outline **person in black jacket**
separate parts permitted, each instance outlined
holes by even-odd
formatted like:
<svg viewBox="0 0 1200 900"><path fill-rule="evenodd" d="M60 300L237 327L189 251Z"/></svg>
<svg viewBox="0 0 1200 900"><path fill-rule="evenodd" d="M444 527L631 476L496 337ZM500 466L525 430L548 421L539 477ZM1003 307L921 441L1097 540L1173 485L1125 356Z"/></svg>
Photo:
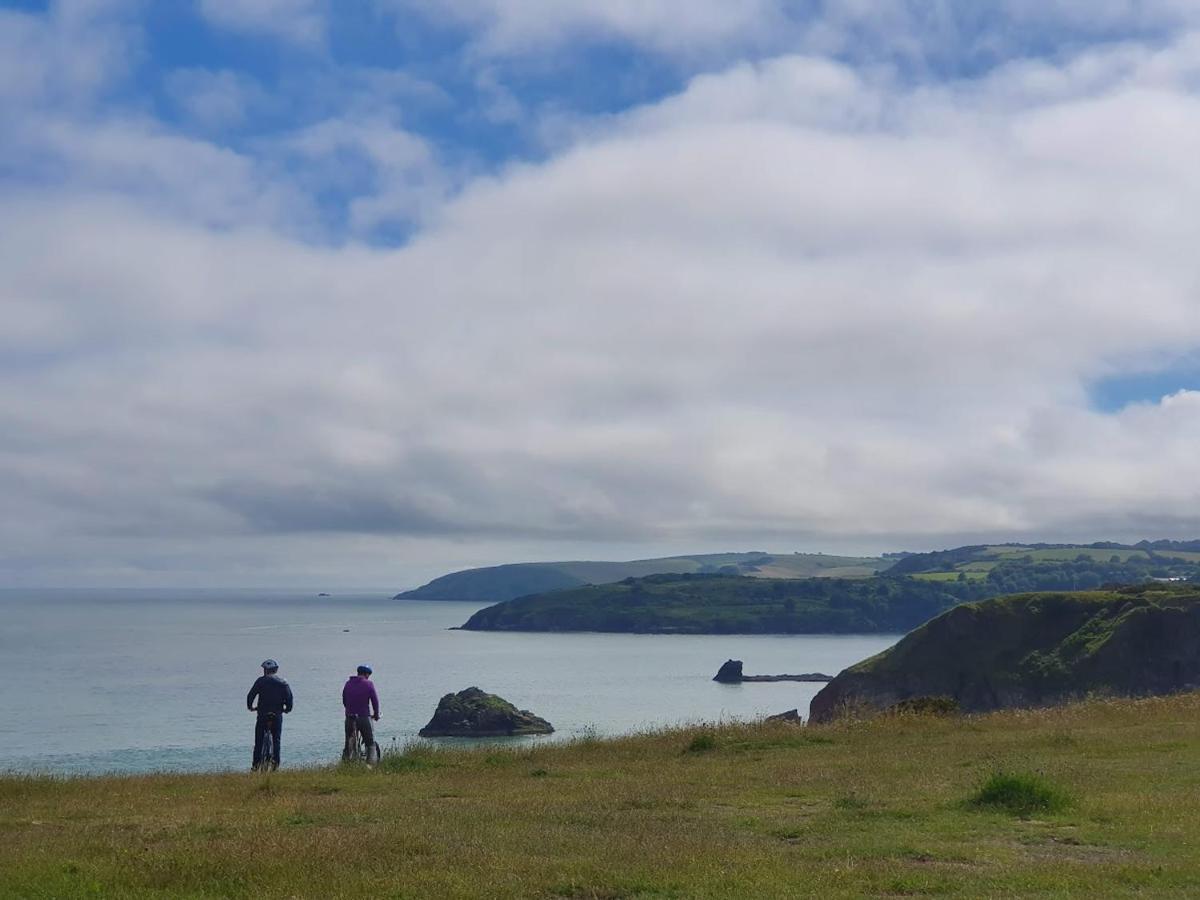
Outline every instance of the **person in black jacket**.
<svg viewBox="0 0 1200 900"><path fill-rule="evenodd" d="M247 709L257 712L252 769L257 769L265 764L277 769L280 762L280 750L282 723L282 715L291 711L293 707L293 693L287 681L278 675L279 664L273 658L262 662L263 675L255 681L246 697ZM273 738L272 758L268 761L261 758L264 735L269 728Z"/></svg>

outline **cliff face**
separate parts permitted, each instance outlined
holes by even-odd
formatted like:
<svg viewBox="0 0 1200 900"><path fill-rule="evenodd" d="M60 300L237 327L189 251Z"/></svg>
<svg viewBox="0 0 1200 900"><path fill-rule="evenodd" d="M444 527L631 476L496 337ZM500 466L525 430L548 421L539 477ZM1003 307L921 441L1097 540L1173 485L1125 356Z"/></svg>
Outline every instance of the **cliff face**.
<svg viewBox="0 0 1200 900"><path fill-rule="evenodd" d="M843 671L812 700L810 721L829 721L849 708L885 709L910 698L939 696L953 698L963 711L983 711L1008 707L1050 705L1092 692L1137 695L1167 693L1200 685L1200 594L1194 588L1172 589L1152 587L1111 592L1061 593L1017 595L953 608L910 633L892 649Z"/></svg>

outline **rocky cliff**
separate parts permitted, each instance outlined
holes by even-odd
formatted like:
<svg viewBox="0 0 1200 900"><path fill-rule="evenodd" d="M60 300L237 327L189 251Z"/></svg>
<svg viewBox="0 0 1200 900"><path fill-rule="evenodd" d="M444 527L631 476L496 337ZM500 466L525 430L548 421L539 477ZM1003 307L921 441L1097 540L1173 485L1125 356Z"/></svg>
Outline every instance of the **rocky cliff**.
<svg viewBox="0 0 1200 900"><path fill-rule="evenodd" d="M1163 694L1200 685L1200 593L1195 586L1152 585L1113 591L1025 594L954 607L910 633L891 649L842 672L812 700L810 722L829 721L850 708L886 709L917 697L947 697L967 712L1010 707L1048 705L1095 692L1129 695Z"/></svg>

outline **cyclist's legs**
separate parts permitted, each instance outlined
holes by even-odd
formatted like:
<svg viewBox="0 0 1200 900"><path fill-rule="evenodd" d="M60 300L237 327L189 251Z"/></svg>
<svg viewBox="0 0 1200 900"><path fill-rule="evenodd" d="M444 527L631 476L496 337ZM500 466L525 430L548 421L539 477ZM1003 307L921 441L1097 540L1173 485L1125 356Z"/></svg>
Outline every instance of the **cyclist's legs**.
<svg viewBox="0 0 1200 900"><path fill-rule="evenodd" d="M347 714L344 720L344 731L345 735L343 755L343 760L347 760L351 758L354 752L356 718Z"/></svg>
<svg viewBox="0 0 1200 900"><path fill-rule="evenodd" d="M266 728L265 718L259 715L256 719L254 735L254 743L252 759L252 768L258 768L262 761L262 748L264 735Z"/></svg>
<svg viewBox="0 0 1200 900"><path fill-rule="evenodd" d="M275 768L278 768L280 762L281 742L282 720L282 714L277 714L271 718L269 725L273 737L272 754L272 761Z"/></svg>
<svg viewBox="0 0 1200 900"><path fill-rule="evenodd" d="M363 738L364 745L367 749L369 754L374 742L373 724L370 716L358 716L358 728Z"/></svg>

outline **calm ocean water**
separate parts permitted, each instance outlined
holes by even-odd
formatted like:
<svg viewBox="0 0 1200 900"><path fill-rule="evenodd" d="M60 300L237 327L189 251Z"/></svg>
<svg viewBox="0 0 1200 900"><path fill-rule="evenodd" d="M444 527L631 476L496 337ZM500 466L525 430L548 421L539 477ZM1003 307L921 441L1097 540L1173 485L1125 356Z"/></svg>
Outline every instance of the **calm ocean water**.
<svg viewBox="0 0 1200 900"><path fill-rule="evenodd" d="M831 674L892 644L898 636L718 636L478 633L451 630L478 608L476 604L392 601L385 595L351 594L323 598L283 592L2 590L0 602L0 770L72 773L241 769L249 766L254 715L245 710L244 698L264 658L274 656L295 691L297 708L285 720L282 747L285 766L335 761L341 749L340 686L360 661L372 664L384 709L377 735L385 747L415 739L442 694L476 684L550 720L559 731L547 741L589 734L610 735L690 722L755 717L797 707L804 713L819 684L781 683L721 685L710 680L726 657L744 659L746 674L822 671Z"/></svg>

